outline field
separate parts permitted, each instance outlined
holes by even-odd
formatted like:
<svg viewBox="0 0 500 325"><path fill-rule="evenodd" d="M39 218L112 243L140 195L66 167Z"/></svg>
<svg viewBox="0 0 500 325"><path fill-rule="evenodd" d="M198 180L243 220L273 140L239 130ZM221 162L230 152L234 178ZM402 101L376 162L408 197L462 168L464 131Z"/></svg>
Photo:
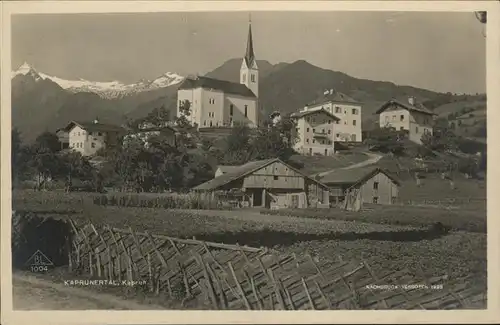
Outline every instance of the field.
<svg viewBox="0 0 500 325"><path fill-rule="evenodd" d="M340 153L334 156L306 156L298 155L292 156L291 160L304 166L301 171L308 175L310 175L326 171L337 168L342 168L365 161L370 157L364 153L358 152L347 152L345 153Z"/></svg>
<svg viewBox="0 0 500 325"><path fill-rule="evenodd" d="M417 274L424 274L429 277L447 275L452 279L468 277L474 285L486 286L486 234L482 231L473 232L460 230L456 227L449 232L436 232L429 229L429 222L412 222L400 225L376 223L368 218L370 212L362 212L348 220L336 220L321 218L310 218L305 215L293 217L281 215L265 215L253 210L218 211L214 210L174 210L147 208L127 208L115 206L108 207L93 205L90 200L81 199L81 194L73 194L66 196L65 203L60 193L44 193L44 195L60 196L61 204L41 204L42 200L34 201L35 196L21 200L17 192L18 198L14 197L14 209L57 218L65 218L69 216L76 220L90 220L97 225L104 224L119 228L131 227L137 231L147 231L159 234L217 242L232 243L257 247L264 246L280 252L294 252L300 254L308 252L317 257L321 264L329 264L340 256L344 259L365 259L377 270L397 269L408 268ZM450 220L445 218L446 211L434 209L435 210L419 211L420 215L434 215L433 221ZM417 210L403 210L399 208L398 214L405 216L412 220L418 220ZM468 214L456 214L457 218L470 218L480 224L481 216L474 216L469 210ZM440 214L433 214L428 211L441 211ZM449 210L450 216L457 212ZM344 213L337 215L349 215Z"/></svg>

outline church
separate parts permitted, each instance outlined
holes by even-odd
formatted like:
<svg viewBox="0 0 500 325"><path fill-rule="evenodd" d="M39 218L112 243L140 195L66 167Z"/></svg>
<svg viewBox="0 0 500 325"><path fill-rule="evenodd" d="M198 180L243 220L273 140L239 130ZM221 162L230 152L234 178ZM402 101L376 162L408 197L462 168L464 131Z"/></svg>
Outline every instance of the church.
<svg viewBox="0 0 500 325"><path fill-rule="evenodd" d="M259 72L253 49L252 31L250 22L248 33L247 45L245 57L243 58L240 70L240 82L237 83L200 76L193 78L186 78L179 87L178 91L177 110L177 117L183 114L180 108L188 100L190 104L190 115L186 117L191 123L199 128L222 127L231 127L237 124L245 124L251 127L256 127L259 123L259 105L258 101L259 89Z"/></svg>

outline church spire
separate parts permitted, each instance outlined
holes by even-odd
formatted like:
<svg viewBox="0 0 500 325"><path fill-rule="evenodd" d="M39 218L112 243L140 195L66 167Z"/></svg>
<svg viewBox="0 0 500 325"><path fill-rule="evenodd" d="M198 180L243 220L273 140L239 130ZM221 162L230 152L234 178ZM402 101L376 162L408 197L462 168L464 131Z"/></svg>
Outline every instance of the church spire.
<svg viewBox="0 0 500 325"><path fill-rule="evenodd" d="M248 67L251 67L255 59L255 57L253 47L253 43L251 25L251 16L249 16L249 26L247 42L247 46L246 50L245 61Z"/></svg>

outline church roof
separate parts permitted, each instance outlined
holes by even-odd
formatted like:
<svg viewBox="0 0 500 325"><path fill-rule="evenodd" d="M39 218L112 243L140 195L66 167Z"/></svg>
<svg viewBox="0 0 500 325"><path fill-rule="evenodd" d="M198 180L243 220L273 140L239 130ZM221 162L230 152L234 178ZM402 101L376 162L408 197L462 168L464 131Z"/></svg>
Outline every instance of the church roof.
<svg viewBox="0 0 500 325"><path fill-rule="evenodd" d="M194 89L198 88L209 89L214 89L222 91L228 94L238 95L246 97L250 97L255 98L256 96L246 85L222 80L199 76L195 78L186 78L182 83L178 89Z"/></svg>

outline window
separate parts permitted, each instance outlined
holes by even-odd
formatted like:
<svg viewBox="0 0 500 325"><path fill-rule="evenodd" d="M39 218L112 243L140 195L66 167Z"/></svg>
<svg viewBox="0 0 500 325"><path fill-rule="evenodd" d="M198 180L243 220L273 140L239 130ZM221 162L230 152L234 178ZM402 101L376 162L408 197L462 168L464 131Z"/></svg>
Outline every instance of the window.
<svg viewBox="0 0 500 325"><path fill-rule="evenodd" d="M315 129L313 128L312 132L315 133Z"/></svg>
<svg viewBox="0 0 500 325"><path fill-rule="evenodd" d="M308 128L307 127L306 132L309 132L311 130Z"/></svg>
<svg viewBox="0 0 500 325"><path fill-rule="evenodd" d="M337 106L335 108L335 113L341 113L341 108Z"/></svg>
<svg viewBox="0 0 500 325"><path fill-rule="evenodd" d="M312 118L312 122L314 123L315 122L315 118Z"/></svg>
<svg viewBox="0 0 500 325"><path fill-rule="evenodd" d="M215 104L215 99L211 98L209 100L209 104Z"/></svg>
<svg viewBox="0 0 500 325"><path fill-rule="evenodd" d="M397 198L393 196L391 199L391 203L394 204L397 202Z"/></svg>
<svg viewBox="0 0 500 325"><path fill-rule="evenodd" d="M253 74L251 74L251 82L255 82L255 75Z"/></svg>
<svg viewBox="0 0 500 325"><path fill-rule="evenodd" d="M274 180L278 180L279 178L279 176L274 176L274 178L273 176Z"/></svg>
<svg viewBox="0 0 500 325"><path fill-rule="evenodd" d="M378 203L378 197L373 197L373 203L376 204Z"/></svg>
<svg viewBox="0 0 500 325"><path fill-rule="evenodd" d="M306 139L306 143L309 143L309 139Z"/></svg>
<svg viewBox="0 0 500 325"><path fill-rule="evenodd" d="M404 129L404 127L400 127L400 131L403 131Z"/></svg>
<svg viewBox="0 0 500 325"><path fill-rule="evenodd" d="M337 132L336 137L339 138L340 136L339 132L338 134Z"/></svg>
<svg viewBox="0 0 500 325"><path fill-rule="evenodd" d="M404 115L400 115L400 121L404 121Z"/></svg>
<svg viewBox="0 0 500 325"><path fill-rule="evenodd" d="M419 128L417 126L415 129L416 134L417 133L419 132Z"/></svg>
<svg viewBox="0 0 500 325"><path fill-rule="evenodd" d="M392 118L393 121L397 120L396 119L396 115L393 115Z"/></svg>
<svg viewBox="0 0 500 325"><path fill-rule="evenodd" d="M385 116L385 122L388 123L389 121L389 116Z"/></svg>
<svg viewBox="0 0 500 325"><path fill-rule="evenodd" d="M94 142L92 142L91 145L92 148L95 148L96 146Z"/></svg>
<svg viewBox="0 0 500 325"><path fill-rule="evenodd" d="M102 136L102 133L100 132L98 132L98 136Z"/></svg>
<svg viewBox="0 0 500 325"><path fill-rule="evenodd" d="M332 121L330 120L328 120L328 124L331 124Z"/></svg>
<svg viewBox="0 0 500 325"><path fill-rule="evenodd" d="M247 116L247 111L248 107L246 104L244 107L244 114L246 118Z"/></svg>
<svg viewBox="0 0 500 325"><path fill-rule="evenodd" d="M312 142L315 143L315 139L314 138Z"/></svg>
<svg viewBox="0 0 500 325"><path fill-rule="evenodd" d="M210 127L214 126L213 125L212 121L210 121Z"/></svg>
<svg viewBox="0 0 500 325"><path fill-rule="evenodd" d="M312 155L312 148L309 148L309 154Z"/></svg>
<svg viewBox="0 0 500 325"><path fill-rule="evenodd" d="M183 101L179 100L179 107L182 106L182 102Z"/></svg>
<svg viewBox="0 0 500 325"><path fill-rule="evenodd" d="M373 189L377 190L378 188L379 182L374 182L373 185Z"/></svg>
<svg viewBox="0 0 500 325"><path fill-rule="evenodd" d="M352 134L351 137L351 139L353 142L356 141L356 134Z"/></svg>
<svg viewBox="0 0 500 325"><path fill-rule="evenodd" d="M328 144L330 144L331 146L332 142L331 140L330 140L328 140Z"/></svg>
<svg viewBox="0 0 500 325"><path fill-rule="evenodd" d="M336 120L336 124L340 124L340 120Z"/></svg>
<svg viewBox="0 0 500 325"><path fill-rule="evenodd" d="M328 154L327 155L328 152L326 148L324 151L324 155L327 156Z"/></svg>
<svg viewBox="0 0 500 325"><path fill-rule="evenodd" d="M328 130L328 134L331 134L331 130Z"/></svg>
<svg viewBox="0 0 500 325"><path fill-rule="evenodd" d="M245 83L246 81L246 74L243 74L242 77L242 82Z"/></svg>
<svg viewBox="0 0 500 325"><path fill-rule="evenodd" d="M353 108L352 110L352 114L355 115L357 115L357 109Z"/></svg>
<svg viewBox="0 0 500 325"><path fill-rule="evenodd" d="M353 121L353 125L356 126L356 122L358 121L354 120Z"/></svg>
<svg viewBox="0 0 500 325"><path fill-rule="evenodd" d="M344 110L344 114L347 114L347 110Z"/></svg>
<svg viewBox="0 0 500 325"><path fill-rule="evenodd" d="M206 119L203 124L205 127L206 125Z"/></svg>
<svg viewBox="0 0 500 325"><path fill-rule="evenodd" d="M306 121L309 122L310 120L310 118L308 117L306 117Z"/></svg>
<svg viewBox="0 0 500 325"><path fill-rule="evenodd" d="M325 133L325 129L322 129L322 133L324 134Z"/></svg>
<svg viewBox="0 0 500 325"><path fill-rule="evenodd" d="M233 104L230 104L230 114L232 117L233 113Z"/></svg>

